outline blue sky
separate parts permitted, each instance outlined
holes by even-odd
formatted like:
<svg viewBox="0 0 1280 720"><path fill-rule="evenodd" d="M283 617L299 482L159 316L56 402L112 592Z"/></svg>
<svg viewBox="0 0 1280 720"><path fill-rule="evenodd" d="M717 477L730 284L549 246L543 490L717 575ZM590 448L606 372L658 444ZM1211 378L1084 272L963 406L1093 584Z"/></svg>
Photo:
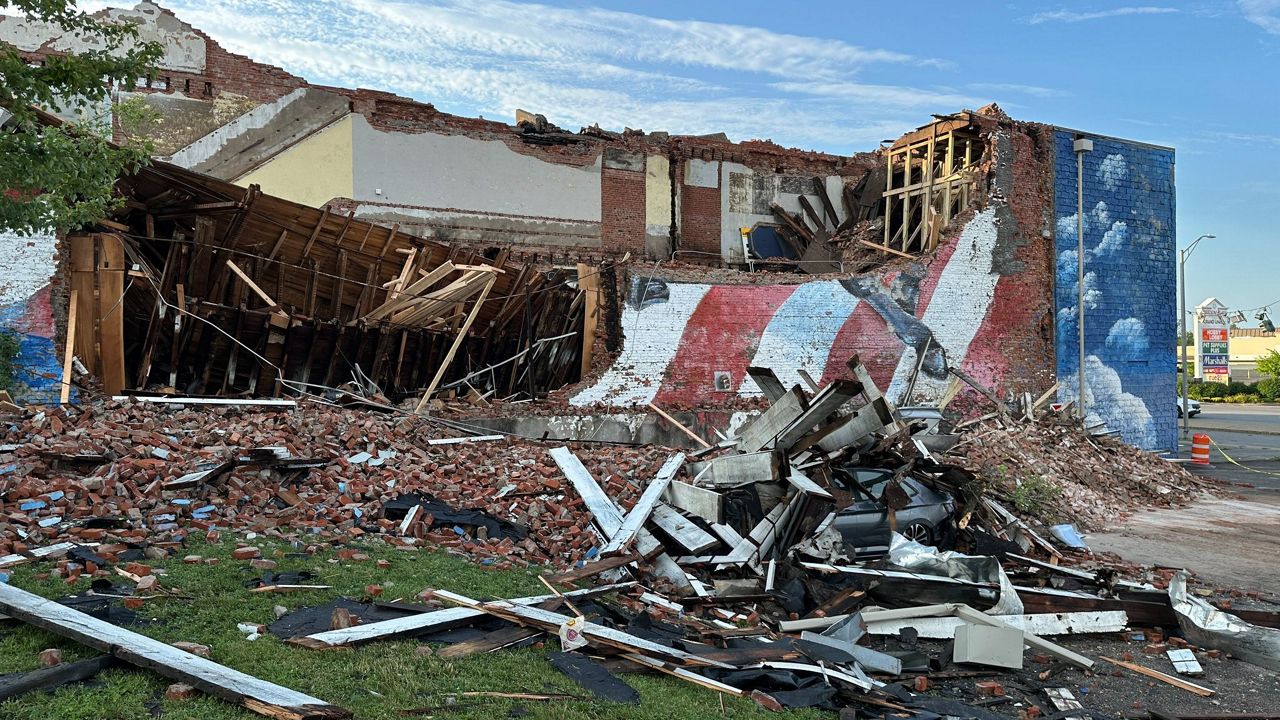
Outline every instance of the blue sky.
<svg viewBox="0 0 1280 720"><path fill-rule="evenodd" d="M162 0L162 4L233 51L288 69L317 83L385 89L432 103L449 112L511 120L516 106L540 113L572 131L584 125L694 133L727 132L732 139L769 138L786 145L843 153L868 150L943 113L996 101L1014 117L1176 147L1179 246L1206 232L1218 237L1201 245L1188 265L1190 306L1211 295L1240 310L1280 301L1275 235L1280 224L1280 111L1280 0L1126 3L856 3L821 0L807 3L572 0L543 4L482 0Z"/></svg>

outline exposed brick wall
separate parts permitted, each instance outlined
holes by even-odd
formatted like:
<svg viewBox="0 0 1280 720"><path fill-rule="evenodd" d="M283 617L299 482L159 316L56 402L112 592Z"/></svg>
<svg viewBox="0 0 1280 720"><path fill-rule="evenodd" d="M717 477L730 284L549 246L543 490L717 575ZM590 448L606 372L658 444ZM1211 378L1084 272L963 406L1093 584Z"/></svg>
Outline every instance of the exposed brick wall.
<svg viewBox="0 0 1280 720"><path fill-rule="evenodd" d="M721 255L721 191L719 187L709 188L690 186L684 183L684 164L682 161L675 181L679 183L678 190L680 197L680 236L675 249L682 253L682 260L718 263Z"/></svg>
<svg viewBox="0 0 1280 720"><path fill-rule="evenodd" d="M644 251L646 202L645 191L645 173L606 167L602 169L601 188L602 195L601 230L603 248L606 252L623 253L630 251L638 255Z"/></svg>

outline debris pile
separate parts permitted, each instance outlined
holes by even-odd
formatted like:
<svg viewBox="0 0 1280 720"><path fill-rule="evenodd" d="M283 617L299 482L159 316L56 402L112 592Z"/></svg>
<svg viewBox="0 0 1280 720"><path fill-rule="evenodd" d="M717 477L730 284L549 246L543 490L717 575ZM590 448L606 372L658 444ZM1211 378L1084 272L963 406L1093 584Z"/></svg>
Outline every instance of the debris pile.
<svg viewBox="0 0 1280 720"><path fill-rule="evenodd" d="M994 491L1011 500L1020 496L1028 499L1017 508L1047 522L1074 522L1088 529L1097 529L1139 508L1176 505L1187 502L1211 489L1210 483L1175 464L1165 462L1114 437L1090 434L1081 428L1078 420L1064 413L1051 413L1030 421L990 418L967 428L963 438L950 452L963 467L992 482Z"/></svg>
<svg viewBox="0 0 1280 720"><path fill-rule="evenodd" d="M465 436L422 417L368 413L307 402L288 409L241 407L191 406L175 410L156 403L109 402L87 406L73 416L60 406L43 410L5 427L0 439L0 555L58 542L177 543L189 534L244 530L313 544L375 535L405 547L439 546L501 568L531 564L566 565L587 558L595 542L584 531L590 519L580 501L567 500L562 478L540 443L494 436ZM611 494L628 502L639 493L625 478L641 477L662 462L662 450L595 444L581 453L591 470L607 480ZM501 524L506 532L490 532Z"/></svg>
<svg viewBox="0 0 1280 720"><path fill-rule="evenodd" d="M1132 625L1185 633L1195 644L1168 645L1172 673L1193 668L1196 646L1270 662L1276 632L1258 625L1280 625L1275 612L1253 612L1248 622L1187 594L1185 578L1169 574L1150 584L1091 557L1069 525L1045 529L1020 506L1018 489L1036 477L1062 490L1065 512L1093 521L1102 508L1187 499L1202 486L1166 462L1070 428L1058 414L1017 421L1006 405L954 438L888 403L855 356L845 377L822 387L784 386L769 368L747 369L768 400L767 409L714 444L681 427L699 447L687 450L460 434L456 421L308 402L292 407L161 407L159 403L115 403L38 412L8 425L0 451L0 538L13 563L68 552L62 573L115 564L115 573L159 593L142 564L121 564L143 543L173 555L190 533L254 532L307 546L375 538L401 548L439 547L498 569L539 564L559 572L540 576L547 594L509 599L475 598L446 587L428 588L414 605L337 606L311 615L330 619L319 627L285 615L272 626L244 625L249 639L271 631L299 647L326 650L404 636L448 643L441 656L462 657L556 637L561 650L549 662L596 695L617 702L638 701L616 672L659 672L775 710L791 707L842 709L857 716L1001 718L994 705L1027 717L1084 708L1069 688L1104 662L1204 697L1216 690L1133 662L1069 647L1072 635L1114 636ZM343 717L343 709L256 680L228 677L184 656L159 661L173 679L250 707L306 717ZM95 646L131 663L135 646L158 654L142 637L80 618L73 610L0 585L0 612ZM249 592L318 589L302 574L274 576L275 564L247 545L232 555L264 575Z"/></svg>

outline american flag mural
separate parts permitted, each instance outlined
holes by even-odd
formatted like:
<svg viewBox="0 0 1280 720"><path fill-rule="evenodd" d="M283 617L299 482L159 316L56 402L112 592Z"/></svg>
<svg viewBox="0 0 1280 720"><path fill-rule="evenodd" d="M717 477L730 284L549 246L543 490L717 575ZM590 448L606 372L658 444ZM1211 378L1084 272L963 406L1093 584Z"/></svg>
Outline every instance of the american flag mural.
<svg viewBox="0 0 1280 720"><path fill-rule="evenodd" d="M1025 317L991 313L1002 297L1028 292L1025 278L999 273L994 259L999 223L994 210L983 211L970 221L954 242L944 244L934 257L870 277L818 280L796 285L717 285L634 278L622 321L625 338L623 353L600 378L571 397L572 404L711 406L728 394L751 395L760 392L745 370L752 365L771 367L786 385L801 383L801 368L821 383L843 374L848 357L856 353L891 400L899 400L915 367L921 367L912 401L927 402L940 396L950 382L946 369L957 365L981 381L995 384L1009 364L1000 349L1000 339L1013 323L1026 323ZM727 375L727 383L716 387L716 374Z"/></svg>

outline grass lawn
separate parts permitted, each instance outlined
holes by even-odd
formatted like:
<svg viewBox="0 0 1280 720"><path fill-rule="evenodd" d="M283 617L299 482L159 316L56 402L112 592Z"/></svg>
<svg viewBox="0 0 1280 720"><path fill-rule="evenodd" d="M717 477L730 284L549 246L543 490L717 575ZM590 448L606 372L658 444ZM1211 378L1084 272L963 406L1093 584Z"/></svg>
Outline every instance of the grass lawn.
<svg viewBox="0 0 1280 720"><path fill-rule="evenodd" d="M452 718L502 718L519 705L535 718L705 718L722 716L720 695L672 677L633 674L622 677L642 695L640 705L620 705L597 700L545 662L546 649L504 650L454 661L415 656L416 641L375 642L349 651L317 651L292 647L269 635L250 642L236 629L237 622L271 623L277 603L289 608L322 604L340 595L360 599L367 584L379 584L385 589L381 599L411 599L425 587L447 589L478 597L508 597L546 592L532 571L492 571L440 552L403 552L373 542L360 547L371 559L363 562L336 562L336 550L326 548L313 556L279 557L294 548L260 539L254 541L265 557L279 561L278 572L308 570L316 575L313 583L334 586L329 590L279 594L247 592L244 583L260 574L246 563L231 559L232 544L210 545L192 542L184 552L221 559L219 565L184 565L181 555L148 564L167 571L161 586L178 589L195 600L150 599L138 614L154 621L134 630L166 642L187 641L209 645L213 661L350 709L361 720L404 718L403 710L444 705L451 694L466 691L561 692L590 698L582 701L518 701L488 698L457 698L458 707L434 716ZM261 717L211 696L166 702L163 691L172 681L143 669L110 669L85 685L64 687L52 693L34 693L0 704L0 718L16 720L93 720L154 718L236 720ZM0 674L38 668L37 653L46 648L62 648L65 663L97 653L73 642L12 621L0 629ZM59 578L35 579L54 563L37 561L13 570L12 585L52 598L88 589L88 578L69 586ZM724 718L779 717L746 700L725 697ZM830 716L815 711L794 711L784 715L795 720ZM392 563L387 570L374 566L380 558Z"/></svg>

